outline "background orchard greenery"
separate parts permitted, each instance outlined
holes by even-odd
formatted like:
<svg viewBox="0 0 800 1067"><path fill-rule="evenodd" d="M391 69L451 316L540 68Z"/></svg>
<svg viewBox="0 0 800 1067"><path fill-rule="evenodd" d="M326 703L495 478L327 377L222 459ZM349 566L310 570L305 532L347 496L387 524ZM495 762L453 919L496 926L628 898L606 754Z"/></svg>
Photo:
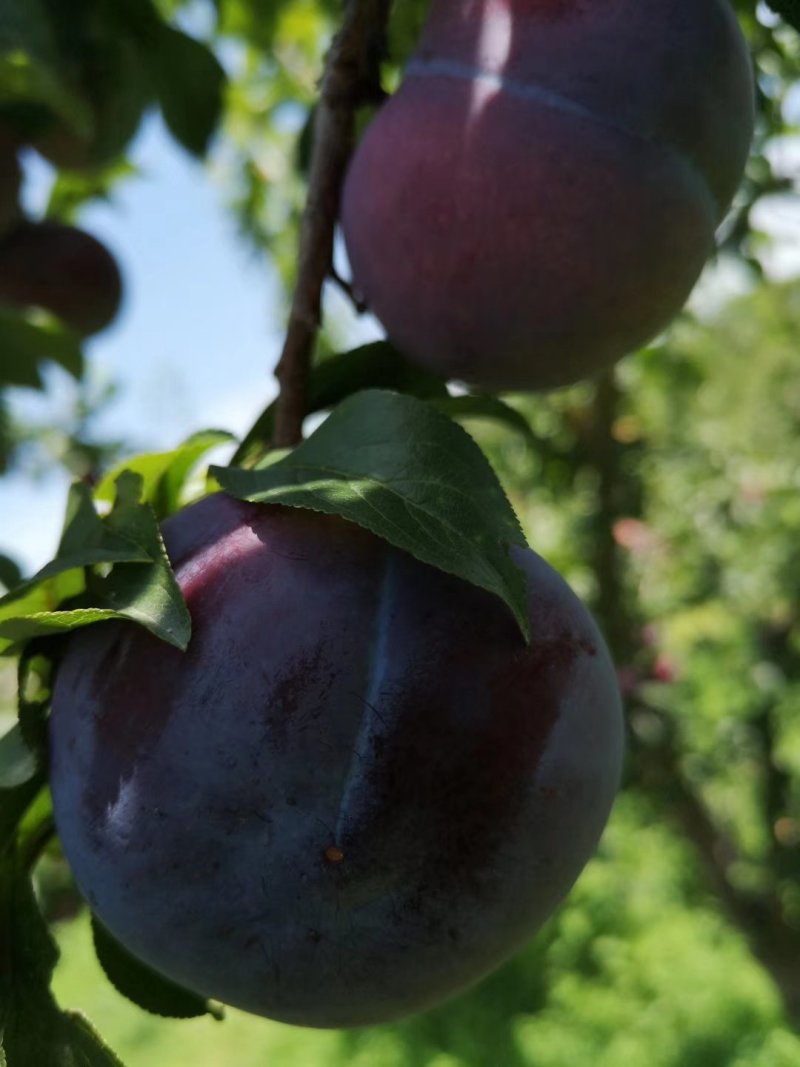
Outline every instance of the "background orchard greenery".
<svg viewBox="0 0 800 1067"><path fill-rule="evenodd" d="M527 439L485 419L467 421L500 475L534 547L567 576L601 620L619 666L630 730L624 789L600 848L566 904L538 938L503 969L459 1000L403 1024L350 1033L306 1032L229 1012L228 1020L161 1021L126 1002L105 980L92 954L91 934L55 845L37 871L41 900L63 951L54 986L61 1005L85 1011L128 1067L144 1064L339 1067L800 1067L800 282L770 277L771 239L759 229L765 202L794 197L800 150L793 126L800 115L798 6L787 0L769 7L745 1L735 4L754 52L759 78L759 128L746 180L723 231L715 278L736 278L735 297L718 280L664 338L599 381L540 397L509 399L532 427ZM141 65L143 107L161 106L177 142L202 155L208 141L243 239L270 255L290 293L310 147L309 121L321 65L341 5L333 0L161 0L159 15L177 25L202 26L229 75L223 96L203 92L204 116L186 108L179 70L170 85ZM12 470L20 461L63 462L77 475L99 475L124 453L124 445L92 437L89 414L106 399L84 392L72 417L58 430L0 420L3 468ZM59 173L49 210L63 218L77 218L82 204L137 176L118 153L91 176ZM391 90L425 11L424 0L399 0L392 18L384 85ZM321 361L349 345L334 321L320 341ZM136 36L127 3L116 6L117 32ZM13 678L0 677L0 698L11 715ZM24 0L5 0L2 11L35 10ZM81 0L80 9L109 10L105 0ZM5 560L0 580L13 584L13 563ZM141 91L121 82L120 97Z"/></svg>

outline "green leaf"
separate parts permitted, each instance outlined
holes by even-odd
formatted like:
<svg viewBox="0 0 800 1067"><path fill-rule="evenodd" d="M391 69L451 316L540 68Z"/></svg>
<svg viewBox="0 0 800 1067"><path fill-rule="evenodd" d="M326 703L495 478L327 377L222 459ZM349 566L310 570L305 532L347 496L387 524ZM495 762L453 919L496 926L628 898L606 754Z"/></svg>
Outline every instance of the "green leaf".
<svg viewBox="0 0 800 1067"><path fill-rule="evenodd" d="M0 789L0 857L5 852L16 836L19 828L27 812L42 789L44 782L44 776L40 771L32 778L20 785L12 789Z"/></svg>
<svg viewBox="0 0 800 1067"><path fill-rule="evenodd" d="M139 173L135 166L123 158L117 158L106 166L93 170L80 172L70 171L59 171L51 188L45 214L64 222L74 223L82 207L90 200L110 201L113 190L118 183Z"/></svg>
<svg viewBox="0 0 800 1067"><path fill-rule="evenodd" d="M0 0L0 52L9 52L16 49L47 58L52 64L56 62L57 52L50 24L40 0L27 0L24 4L17 0Z"/></svg>
<svg viewBox="0 0 800 1067"><path fill-rule="evenodd" d="M20 867L16 855L11 853L5 855L0 863L0 978L0 1030L9 1067L27 1064L47 1064L47 1059L30 1054L26 1060L23 1052L43 1048L47 1038L45 1022L49 1022L55 1006L49 991L50 976L59 955L40 914L29 877Z"/></svg>
<svg viewBox="0 0 800 1067"><path fill-rule="evenodd" d="M355 522L422 561L500 596L511 608L525 636L529 636L525 579L508 554L510 544L525 544L518 521L488 461L469 434L425 402L401 394L369 390L346 399L310 438L279 462L258 470L211 468L222 489L241 499L300 507L338 515Z"/></svg>
<svg viewBox="0 0 800 1067"><path fill-rule="evenodd" d="M308 414L330 409L350 395L365 389L388 389L424 398L448 396L445 381L429 372L412 367L388 342L381 341L365 345L357 349L330 357L312 368L306 408ZM265 409L245 436L231 463L248 466L257 460L270 446L274 425L276 401Z"/></svg>
<svg viewBox="0 0 800 1067"><path fill-rule="evenodd" d="M53 662L50 656L43 654L39 646L33 643L26 646L19 657L17 681L18 719L22 739L28 748L35 756L39 767L44 767L46 760L47 732L47 718L49 711L53 673Z"/></svg>
<svg viewBox="0 0 800 1067"><path fill-rule="evenodd" d="M0 599L0 651L8 652L20 643L36 637L65 633L78 627L113 618L128 618L146 627L159 638L185 650L191 634L191 620L168 559L155 514L151 508L140 501L142 478L129 470L116 478L116 500L110 514L102 519L95 513L89 488L81 483L74 486L69 499L67 519L57 558L40 570L36 576ZM68 609L58 606L68 598L62 595L69 586L72 602ZM112 564L109 573L99 575L92 567Z"/></svg>
<svg viewBox="0 0 800 1067"><path fill-rule="evenodd" d="M800 0L767 0L768 6L794 28L800 32Z"/></svg>
<svg viewBox="0 0 800 1067"><path fill-rule="evenodd" d="M522 436L528 444L535 446L539 443L528 422L522 414L508 403L488 394L477 394L479 395L448 396L432 398L429 402L444 414L456 419L487 419L498 422Z"/></svg>
<svg viewBox="0 0 800 1067"><path fill-rule="evenodd" d="M88 609L63 610L30 614L20 617L16 616L0 622L0 636L15 646L36 638L64 634L78 628L97 622L126 617L123 613L112 609Z"/></svg>
<svg viewBox="0 0 800 1067"><path fill-rule="evenodd" d="M30 870L40 855L42 846L54 833L54 820L51 793L43 781L44 771L37 778L23 788L37 789L18 819L15 831L17 854L25 869Z"/></svg>
<svg viewBox="0 0 800 1067"><path fill-rule="evenodd" d="M211 1013L216 1017L221 1017L221 1011L210 1004L207 1000L166 978L136 958L116 940L96 915L92 915L92 929L96 955L107 977L119 992L144 1010L157 1015L174 1018L189 1018Z"/></svg>
<svg viewBox="0 0 800 1067"><path fill-rule="evenodd" d="M256 47L266 52L273 44L273 36L281 15L281 5L273 0L214 0L221 20L219 29L222 34L236 36L247 39Z"/></svg>
<svg viewBox="0 0 800 1067"><path fill-rule="evenodd" d="M86 1020L78 1014L60 1011L50 991L50 983L58 952L39 910L30 880L12 854L6 857L0 868L0 1031L7 1067L122 1067L121 1062L99 1038Z"/></svg>
<svg viewBox="0 0 800 1067"><path fill-rule="evenodd" d="M131 538L118 534L108 522L104 522L93 508L91 488L84 483L76 483L70 486L64 528L55 559L44 566L29 580L19 583L0 600L0 621L12 616L24 606L24 615L40 614L41 608L41 591L48 589L56 595L49 599L46 610L51 610L68 595L76 595L84 586L78 575L71 581L52 584L51 580L96 564L124 562L151 562L151 557L147 550Z"/></svg>
<svg viewBox="0 0 800 1067"><path fill-rule="evenodd" d="M10 107L13 113L18 105L24 105L30 117L32 104L39 108L38 116L34 114L34 126L28 132L36 133L35 126L48 113L58 115L78 129L88 129L91 123L91 118L85 105L70 89L64 76L63 65L52 26L40 0L0 0L0 107L5 113Z"/></svg>
<svg viewBox="0 0 800 1067"><path fill-rule="evenodd" d="M27 114L35 117L22 122L33 135L47 122L46 114L56 115L76 129L85 130L91 126L90 113L84 102L75 94L70 91L55 69L20 48L10 50L0 49L0 107L4 110L22 105L27 109ZM38 113L30 111L32 104L43 110Z"/></svg>
<svg viewBox="0 0 800 1067"><path fill-rule="evenodd" d="M125 461L103 478L95 490L94 499L105 502L113 499L116 481L125 470L133 471L142 477L142 501L151 505L159 518L163 519L175 511L186 502L182 497L187 481L203 455L217 446L233 440L232 435L225 431L209 430L195 433L174 450L142 454Z"/></svg>
<svg viewBox="0 0 800 1067"><path fill-rule="evenodd" d="M152 98L152 89L145 66L145 60L135 42L120 34L113 37L109 34L97 41L92 49L81 55L83 87L92 105L93 119L92 135L88 145L89 162L93 168L103 168L118 160L137 131L145 110Z"/></svg>
<svg viewBox="0 0 800 1067"><path fill-rule="evenodd" d="M8 385L43 388L39 365L43 360L50 360L59 364L77 379L83 374L83 357L79 341L75 335L51 316L37 313L19 312L0 307L0 385Z"/></svg>
<svg viewBox="0 0 800 1067"><path fill-rule="evenodd" d="M102 1040L94 1028L84 1016L76 1012L62 1012L61 1019L68 1048L72 1058L65 1061L71 1066L73 1061L77 1067L123 1067L122 1062ZM61 1067L60 1059L57 1066Z"/></svg>
<svg viewBox="0 0 800 1067"><path fill-rule="evenodd" d="M50 579L36 582L30 581L16 587L0 599L0 654L8 653L13 643L12 639L3 637L3 628L10 619L24 618L56 610L59 604L76 596L84 590L85 583L82 571L69 570Z"/></svg>
<svg viewBox="0 0 800 1067"><path fill-rule="evenodd" d="M70 81L85 103L90 121L81 129L74 123L55 122L43 130L37 146L61 166L82 171L102 169L116 162L137 130L145 109L152 102L153 92L139 41L118 16L118 10L126 6L122 0L82 0L68 4L60 0L44 0ZM137 8L149 7L144 0L137 0Z"/></svg>
<svg viewBox="0 0 800 1067"><path fill-rule="evenodd" d="M4 735L0 739L0 791L13 790L33 779L37 773L38 765L35 754L25 742L18 722ZM2 798L2 792L0 792L0 802Z"/></svg>
<svg viewBox="0 0 800 1067"><path fill-rule="evenodd" d="M0 583L6 590L10 590L22 582L22 573L18 565L15 560L8 556L0 553Z"/></svg>
<svg viewBox="0 0 800 1067"><path fill-rule="evenodd" d="M61 570L104 562L146 562L150 557L131 535L124 536L115 530L110 516L105 522L94 509L91 489L86 483L78 482L71 486L68 498L65 521L55 562ZM50 577L56 571L53 564L48 564L38 572L38 576ZM128 507L128 500L123 500L121 506Z"/></svg>
<svg viewBox="0 0 800 1067"><path fill-rule="evenodd" d="M151 562L146 567L135 563L122 563L115 566L107 577L99 579L93 577L86 587L93 606L112 610L120 616L138 622L159 638L182 649L187 648L191 633L191 620L168 558L157 520L152 508L140 501L142 478L133 472L124 472L117 479L117 499L114 507L105 521L112 532L129 537L141 546Z"/></svg>
<svg viewBox="0 0 800 1067"><path fill-rule="evenodd" d="M220 119L226 80L224 71L214 55L207 46L177 29L161 24L150 49L145 56L167 126L175 137L188 151L197 156L203 156Z"/></svg>

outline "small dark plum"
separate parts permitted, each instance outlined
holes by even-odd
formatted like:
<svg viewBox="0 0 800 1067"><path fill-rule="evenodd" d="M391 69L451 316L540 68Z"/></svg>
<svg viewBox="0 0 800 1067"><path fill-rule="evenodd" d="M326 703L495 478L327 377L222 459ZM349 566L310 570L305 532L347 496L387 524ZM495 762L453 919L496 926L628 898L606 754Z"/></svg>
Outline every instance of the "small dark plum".
<svg viewBox="0 0 800 1067"><path fill-rule="evenodd" d="M115 259L102 243L80 229L56 222L47 221L39 223L23 222L0 241L0 302L15 308L40 307L54 314L81 336L91 335L107 327L117 314L122 297L122 281Z"/></svg>
<svg viewBox="0 0 800 1067"><path fill-rule="evenodd" d="M540 389L563 385L596 373L657 335L681 309L714 247L715 232L737 188L748 153L754 122L754 87L747 47L727 0L433 0L423 36L399 90L378 112L355 153L343 192L342 223L356 289L379 318L393 343L410 359L435 372L490 389Z"/></svg>
<svg viewBox="0 0 800 1067"><path fill-rule="evenodd" d="M531 550L513 550L527 578L532 642L527 646L508 608L498 598L426 565L345 520L297 509L248 504L219 493L196 503L163 524L166 546L191 614L194 634L185 654L127 622L99 623L72 636L57 674L50 727L51 781L57 828L79 887L104 923L134 954L178 982L206 996L285 1022L316 1027L347 1027L385 1022L433 1006L493 970L535 932L563 899L598 843L618 785L623 735L619 692L607 650L587 610L555 571Z"/></svg>
<svg viewBox="0 0 800 1067"><path fill-rule="evenodd" d="M18 144L10 129L0 122L0 237L13 228L20 218L21 212L19 201L22 173L18 157Z"/></svg>

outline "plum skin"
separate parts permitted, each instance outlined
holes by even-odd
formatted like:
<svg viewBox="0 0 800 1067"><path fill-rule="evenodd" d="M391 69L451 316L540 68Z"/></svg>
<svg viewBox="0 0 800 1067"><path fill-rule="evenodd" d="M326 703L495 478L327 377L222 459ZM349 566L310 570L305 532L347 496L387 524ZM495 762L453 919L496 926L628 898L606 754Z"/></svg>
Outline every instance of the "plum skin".
<svg viewBox="0 0 800 1067"><path fill-rule="evenodd" d="M434 0L421 41L398 92L383 106L364 135L351 163L342 198L342 227L356 287L402 353L429 370L492 390L554 388L593 375L659 334L683 306L714 247L715 230L730 203L746 162L754 121L754 89L747 48L726 0Z"/></svg>
<svg viewBox="0 0 800 1067"><path fill-rule="evenodd" d="M344 1027L381 1023L430 1007L489 973L534 933L564 897L597 845L618 785L623 739L620 699L611 660L590 615L559 575L531 550L514 550L528 580L533 642L527 647L510 612L498 598L417 561L352 523L307 511L246 503L215 493L164 523L165 542L194 623L189 650L184 654L129 622L99 623L73 635L57 672L50 725L51 783L57 829L78 885L103 922L134 954L185 986L253 1013L308 1027Z"/></svg>

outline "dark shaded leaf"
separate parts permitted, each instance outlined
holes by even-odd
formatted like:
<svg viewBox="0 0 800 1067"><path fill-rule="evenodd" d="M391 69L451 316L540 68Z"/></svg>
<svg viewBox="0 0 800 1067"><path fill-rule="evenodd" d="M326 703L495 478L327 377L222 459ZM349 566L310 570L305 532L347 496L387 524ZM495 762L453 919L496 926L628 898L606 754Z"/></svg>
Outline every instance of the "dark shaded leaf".
<svg viewBox="0 0 800 1067"><path fill-rule="evenodd" d="M29 877L19 866L12 852L0 864L0 1030L7 1067L121 1067L121 1062L102 1042L85 1019L73 1013L63 1012L58 1008L49 987L58 952L40 913Z"/></svg>
<svg viewBox="0 0 800 1067"><path fill-rule="evenodd" d="M50 701L53 670L53 660L48 656L41 653L38 645L32 643L23 649L18 662L18 705L19 725L22 737L25 743L37 759L39 765L43 766L45 762L46 744L46 724Z"/></svg>
<svg viewBox="0 0 800 1067"><path fill-rule="evenodd" d="M387 342L380 341L362 346L354 350L331 357L312 368L306 409L308 414L330 409L351 394L367 389L388 389L423 398L448 396L445 381L429 372L413 367ZM273 431L276 405L274 401L265 410L245 436L232 460L232 464L251 465L269 448Z"/></svg>
<svg viewBox="0 0 800 1067"><path fill-rule="evenodd" d="M49 360L59 364L77 379L82 375L84 363L79 340L74 334L50 316L38 315L34 318L7 308L0 307L0 386L9 385L42 388L40 363Z"/></svg>
<svg viewBox="0 0 800 1067"><path fill-rule="evenodd" d="M430 399L430 403L444 414L456 419L487 419L501 423L524 438L526 442L532 446L536 446L538 442L528 422L521 413L505 401L488 394L449 396Z"/></svg>
<svg viewBox="0 0 800 1067"><path fill-rule="evenodd" d="M146 58L165 121L172 134L188 151L197 156L203 156L220 119L226 78L221 65L207 46L178 30L161 24Z"/></svg>
<svg viewBox="0 0 800 1067"><path fill-rule="evenodd" d="M20 824L28 810L41 790L44 783L43 775L39 773L24 783L12 789L0 789L0 856L8 849L17 834Z"/></svg>
<svg viewBox="0 0 800 1067"><path fill-rule="evenodd" d="M25 742L18 722L4 735L0 739L0 804L3 792L15 789L33 779L37 772L37 760L34 753Z"/></svg>
<svg viewBox="0 0 800 1067"><path fill-rule="evenodd" d="M0 553L0 585L4 586L7 591L12 589L23 581L22 574L18 564L8 556Z"/></svg>
<svg viewBox="0 0 800 1067"><path fill-rule="evenodd" d="M91 125L91 117L85 104L68 84L53 29L40 0L0 0L0 108L5 116L10 116L13 124L21 133L35 133L48 116L57 115L77 129L88 130Z"/></svg>
<svg viewBox="0 0 800 1067"><path fill-rule="evenodd" d="M151 1013L161 1016L175 1018L189 1018L211 1013L216 1017L222 1017L220 1010L213 1006L204 998L173 982L133 956L127 949L118 942L97 917L92 915L92 928L95 950L99 961L107 977L119 992L138 1006Z"/></svg>
<svg viewBox="0 0 800 1067"><path fill-rule="evenodd" d="M795 29L800 31L800 0L767 0L767 6L780 16Z"/></svg>

